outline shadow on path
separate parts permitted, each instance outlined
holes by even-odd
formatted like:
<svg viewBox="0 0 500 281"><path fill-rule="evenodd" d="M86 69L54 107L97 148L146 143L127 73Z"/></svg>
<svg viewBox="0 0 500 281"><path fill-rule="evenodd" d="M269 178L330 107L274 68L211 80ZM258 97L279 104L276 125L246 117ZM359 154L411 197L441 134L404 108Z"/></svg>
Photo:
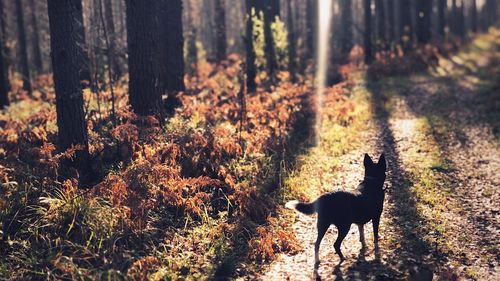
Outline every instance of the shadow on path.
<svg viewBox="0 0 500 281"><path fill-rule="evenodd" d="M402 157L397 148L394 132L391 128L389 121L389 113L385 108L384 104L385 98L381 93L381 88L379 84L367 77L367 88L371 93L371 100L374 110L375 123L381 138L382 148L386 156L390 173L387 182L389 185L386 190L388 197L386 205L386 214L391 218L390 225L397 234L398 241L392 241L396 243L396 249L387 257L394 260L388 260L387 262L401 268L400 273L406 271L414 266L423 267L429 267L432 260L428 260L431 254L435 262L444 259L444 254L433 245L431 245L422 237L421 233L427 229L427 221L418 213L415 199L411 191L412 184L410 176L403 167ZM355 266L348 271L354 271L357 267ZM392 278L401 276L388 276Z"/></svg>

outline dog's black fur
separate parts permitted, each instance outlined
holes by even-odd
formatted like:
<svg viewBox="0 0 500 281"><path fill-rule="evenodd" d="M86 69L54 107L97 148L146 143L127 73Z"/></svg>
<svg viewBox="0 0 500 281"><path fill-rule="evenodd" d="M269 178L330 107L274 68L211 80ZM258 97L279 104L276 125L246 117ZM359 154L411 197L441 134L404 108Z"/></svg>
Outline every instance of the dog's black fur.
<svg viewBox="0 0 500 281"><path fill-rule="evenodd" d="M343 261L344 257L341 251L341 244L348 233L351 226L354 223L358 225L360 232L360 240L364 249L364 238L363 225L367 223L371 220L373 224L374 239L376 247L378 247L378 231L380 219L383 208L383 203L385 194L383 186L385 181L386 163L384 153L380 157L378 163L374 163L368 154L365 154L364 159L365 175L363 180L354 192L338 191L322 195L312 203L300 203L297 201L289 201L286 206L308 215L318 213L317 226L318 233L315 245L315 269L319 264L319 250L321 241L330 225L333 224L338 228L338 236L334 244L335 251Z"/></svg>

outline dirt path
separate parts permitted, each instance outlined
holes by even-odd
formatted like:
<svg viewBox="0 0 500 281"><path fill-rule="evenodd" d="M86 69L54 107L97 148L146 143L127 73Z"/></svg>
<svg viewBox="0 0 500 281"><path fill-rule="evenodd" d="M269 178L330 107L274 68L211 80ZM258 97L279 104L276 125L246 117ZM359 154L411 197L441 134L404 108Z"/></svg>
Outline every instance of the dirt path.
<svg viewBox="0 0 500 281"><path fill-rule="evenodd" d="M365 152L378 156L381 151L385 151L389 167L388 177L386 181L387 193L381 227L380 256L376 259L373 249L373 238L371 226L364 227L369 249L364 255L360 254L358 227L353 227L341 246L348 260L341 264L333 249L337 229L332 226L323 240L320 255L321 262L319 274L323 280L389 280L406 278L432 276L447 280L457 277L481 280L498 280L500 253L500 191L500 152L498 140L495 136L495 121L487 116L488 107L492 100L484 99L483 91L495 91L496 79L500 77L499 64L500 33L494 32L477 39L470 47L449 60L441 62L438 70L439 76L432 72L403 78L390 78L364 86L371 96L373 112L372 120L360 136L360 146L336 159L342 165L325 178L331 179L323 189L311 186L313 195L337 189L354 189L363 177L362 157ZM297 215L293 228L299 241L303 246L303 251L294 256L282 255L260 276L261 280L308 280L312 278L314 243L316 234L315 223L316 217ZM316 178L315 170L300 170L304 178ZM314 159L323 157L316 151L304 157ZM494 101L499 97L492 95Z"/></svg>

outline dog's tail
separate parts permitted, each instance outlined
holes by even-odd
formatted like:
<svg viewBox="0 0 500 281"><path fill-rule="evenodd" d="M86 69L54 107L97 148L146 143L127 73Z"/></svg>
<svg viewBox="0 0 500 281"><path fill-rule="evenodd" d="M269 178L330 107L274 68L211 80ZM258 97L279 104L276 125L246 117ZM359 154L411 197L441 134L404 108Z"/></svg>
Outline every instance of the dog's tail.
<svg viewBox="0 0 500 281"><path fill-rule="evenodd" d="M294 209L302 213L307 215L311 215L317 212L316 207L316 201L309 203L302 203L296 200L292 200L294 201L290 201L285 204L285 207L289 209Z"/></svg>

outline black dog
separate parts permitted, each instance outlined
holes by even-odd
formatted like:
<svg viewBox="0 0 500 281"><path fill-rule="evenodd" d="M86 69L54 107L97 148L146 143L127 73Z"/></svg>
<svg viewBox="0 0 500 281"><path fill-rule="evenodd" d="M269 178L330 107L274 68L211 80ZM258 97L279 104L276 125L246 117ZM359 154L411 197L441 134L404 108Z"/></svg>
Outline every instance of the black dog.
<svg viewBox="0 0 500 281"><path fill-rule="evenodd" d="M295 209L300 212L309 215L318 213L317 226L318 233L315 245L315 269L317 269L319 262L319 250L321 241L330 225L333 224L338 228L338 236L334 244L335 251L340 257L341 261L345 259L341 251L341 244L348 233L352 223L358 224L360 235L360 240L364 249L364 235L363 226L371 220L373 224L374 239L376 247L378 247L378 231L380 219L382 212L385 193L383 187L385 179L386 165L384 154L381 155L377 164L375 164L367 153L364 157L365 175L363 181L354 192L338 191L322 195L312 203L300 203L297 201L290 201L285 206L291 209Z"/></svg>

